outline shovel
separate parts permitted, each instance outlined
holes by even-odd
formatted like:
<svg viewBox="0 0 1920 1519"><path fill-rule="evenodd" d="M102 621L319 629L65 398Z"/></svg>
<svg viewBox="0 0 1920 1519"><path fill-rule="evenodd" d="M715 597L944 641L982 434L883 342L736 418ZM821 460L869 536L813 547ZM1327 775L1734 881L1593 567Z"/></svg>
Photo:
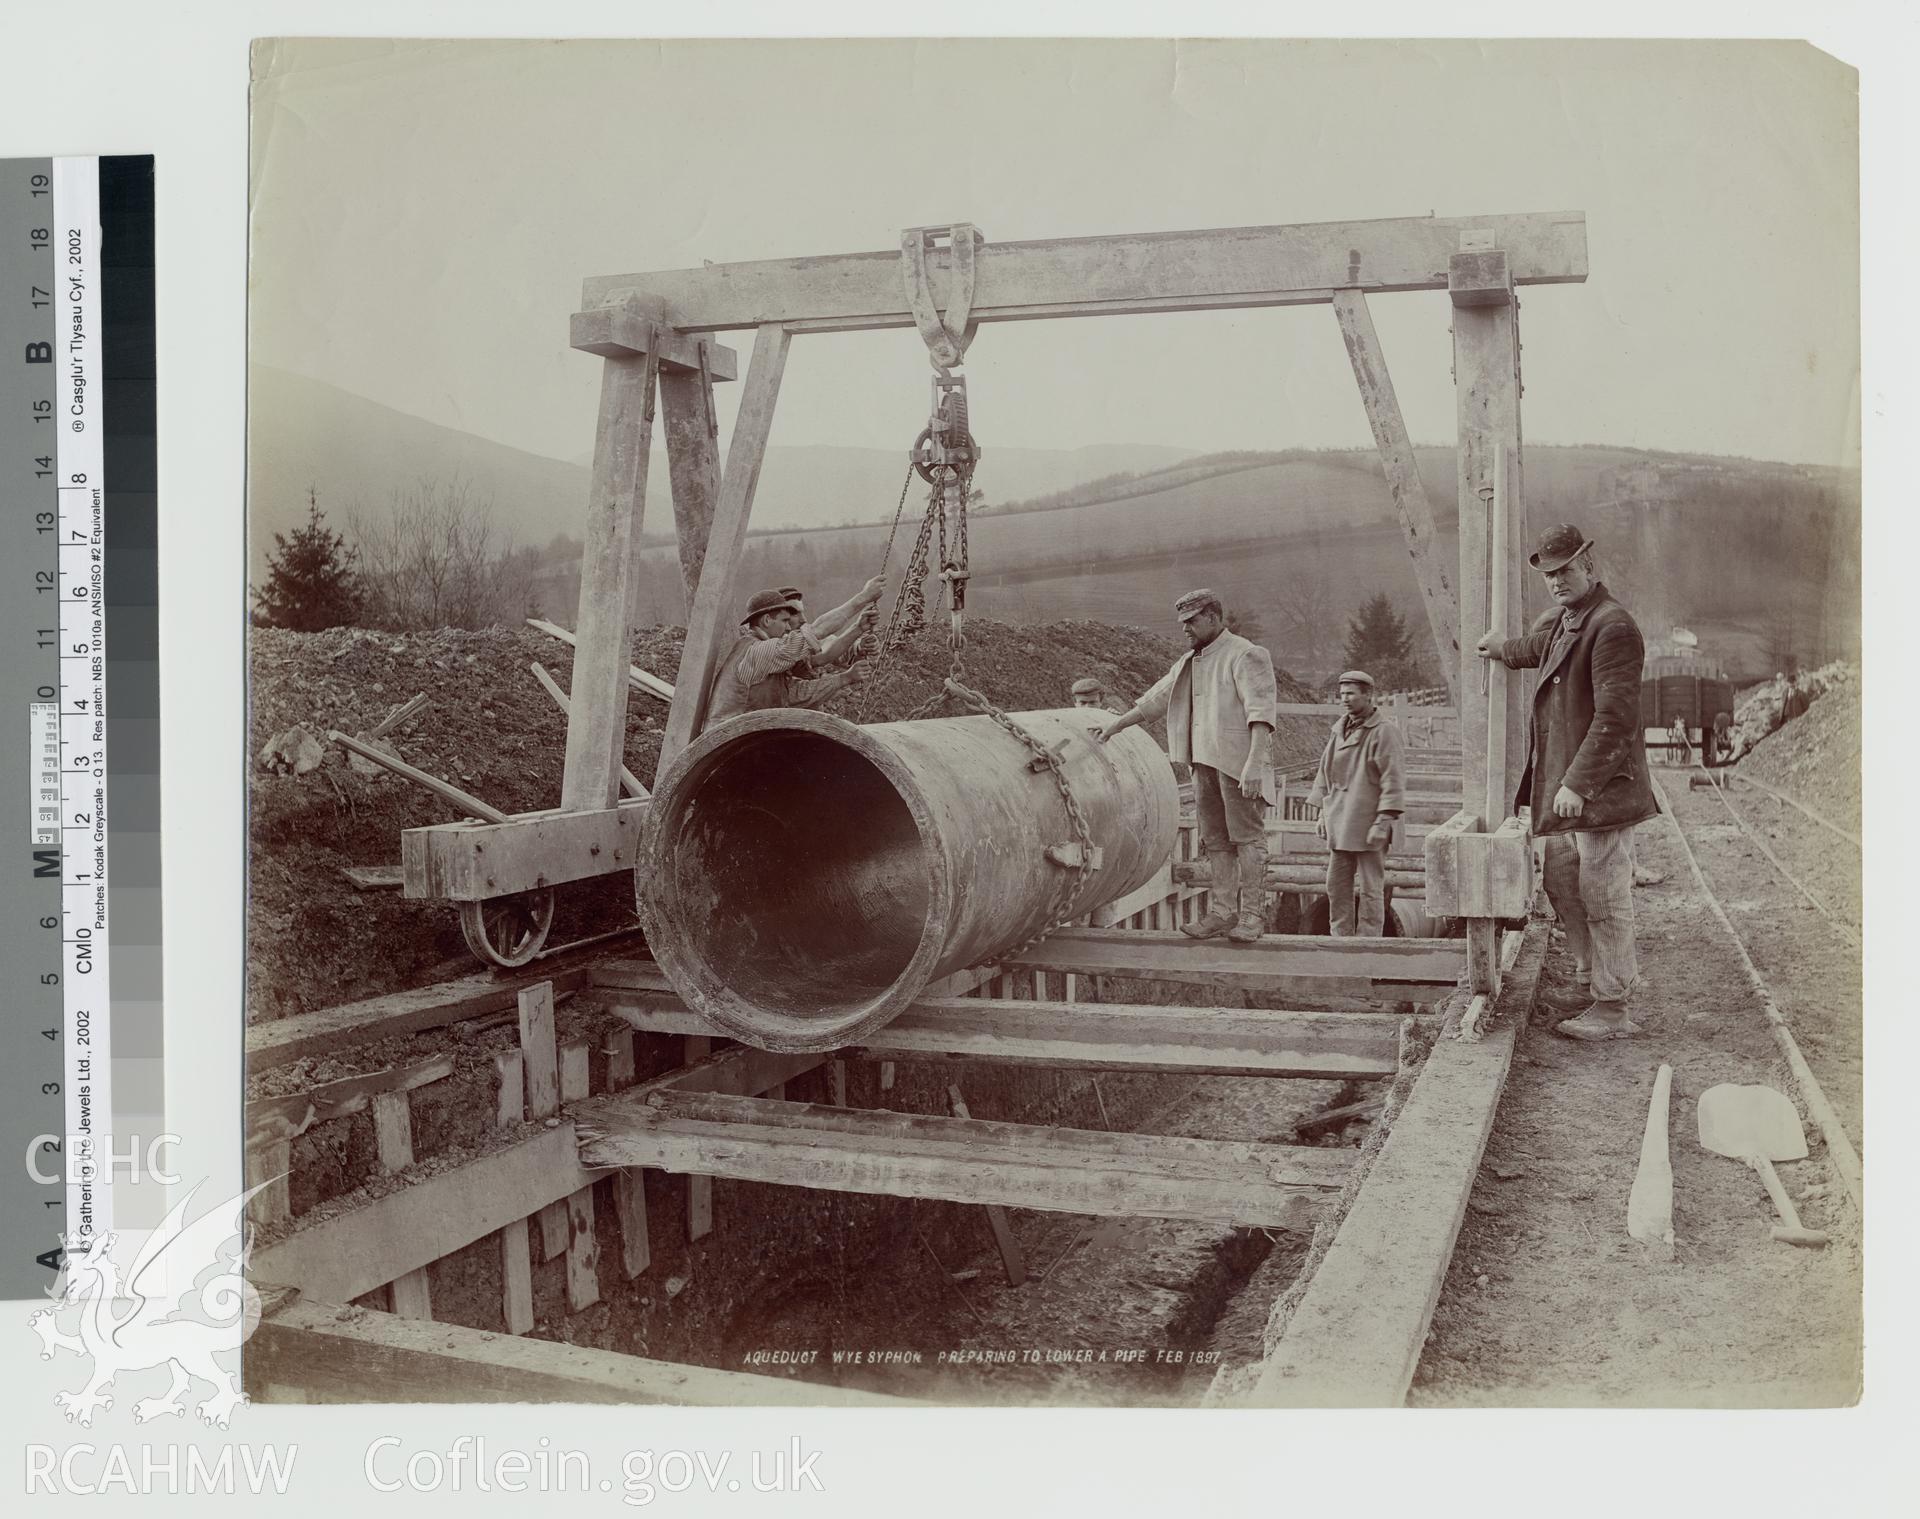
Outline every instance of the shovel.
<svg viewBox="0 0 1920 1519"><path fill-rule="evenodd" d="M1742 1161L1756 1169L1782 1221L1771 1230L1773 1239L1804 1247L1824 1247L1828 1242L1828 1234L1803 1228L1791 1201L1774 1170L1772 1162L1804 1159L1808 1153L1798 1113L1786 1095L1769 1087L1720 1084L1701 1094L1698 1107L1698 1129L1701 1146L1715 1153Z"/></svg>

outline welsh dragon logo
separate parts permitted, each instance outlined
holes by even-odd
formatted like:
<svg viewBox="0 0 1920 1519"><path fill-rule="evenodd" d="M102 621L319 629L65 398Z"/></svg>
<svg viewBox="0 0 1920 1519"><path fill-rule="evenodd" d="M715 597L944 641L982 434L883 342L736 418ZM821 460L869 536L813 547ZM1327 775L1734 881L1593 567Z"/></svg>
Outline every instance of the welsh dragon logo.
<svg viewBox="0 0 1920 1519"><path fill-rule="evenodd" d="M237 1350L260 1323L261 1300L244 1275L251 1246L245 1229L245 1206L257 1187L186 1221L198 1185L177 1204L144 1243L122 1279L115 1233L69 1245L62 1273L49 1293L55 1304L30 1314L29 1323L42 1340L44 1361L63 1348L92 1361L92 1373L83 1388L54 1395L69 1422L91 1427L96 1410L112 1408L111 1390L121 1374L170 1367L172 1382L165 1396L140 1398L132 1407L136 1423L185 1412L184 1397L194 1380L210 1384L214 1392L196 1407L195 1414L209 1426L225 1429L235 1408L245 1401L237 1370L222 1365L216 1356ZM66 1309L78 1309L78 1333L63 1332L58 1319ZM189 1282L186 1291L170 1301L168 1279Z"/></svg>

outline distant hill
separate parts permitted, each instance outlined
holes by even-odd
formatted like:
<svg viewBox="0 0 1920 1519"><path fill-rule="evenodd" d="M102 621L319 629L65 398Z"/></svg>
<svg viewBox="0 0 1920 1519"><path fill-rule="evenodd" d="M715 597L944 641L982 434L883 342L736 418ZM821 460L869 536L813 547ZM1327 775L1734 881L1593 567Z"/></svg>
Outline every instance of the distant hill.
<svg viewBox="0 0 1920 1519"><path fill-rule="evenodd" d="M1110 486L1104 499L1037 510L981 513L971 525L969 609L1015 623L1081 618L1116 624L1156 624L1183 590L1209 584L1254 624L1281 664L1306 678L1337 672L1348 617L1367 596L1384 589L1430 647L1403 535L1378 459L1371 451L1329 451L1262 463L1196 456L1166 471ZM1855 474L1797 466L1592 446L1533 446L1525 450L1523 486L1532 528L1574 520L1599 542L1603 575L1636 612L1650 637L1682 622L1738 674L1771 672L1789 653L1809 663L1857 650L1859 608L1859 482ZM881 564L887 530L871 527L764 536L749 544L741 585L800 584L816 607L842 600ZM1420 448L1416 460L1449 564L1457 555L1456 455L1448 448ZM641 605L667 623L686 615L670 549L644 553ZM889 566L898 576L923 504L912 500ZM1543 606L1538 583L1528 584L1527 613Z"/></svg>
<svg viewBox="0 0 1920 1519"><path fill-rule="evenodd" d="M1211 584L1253 625L1282 665L1309 679L1337 672L1347 619L1366 596L1384 589L1428 644L1405 544L1378 459L1371 450L1215 455L1149 445L1055 451L989 448L978 481L988 500L972 522L970 610L1016 624L1078 618L1123 625L1167 625L1173 598L1194 585ZM1768 676L1790 656L1812 665L1859 652L1859 475L1784 464L1607 447L1528 445L1521 483L1532 529L1571 519L1599 540L1603 573L1652 636L1682 622L1738 677ZM460 480L495 505L497 526L519 543L542 547L564 534L578 540L590 478L586 465L526 453L420 420L301 376L256 365L249 379L249 571L259 577L273 536L301 522L310 483L333 524L344 526L353 505L373 513L420 480ZM772 446L763 470L740 588L799 583L819 608L843 599L880 565L906 465L901 452L820 446ZM648 532L636 602L642 622L676 624L685 620L664 460L657 453L649 480ZM1415 452L1448 562L1457 554L1455 452L1429 446ZM578 547L564 542L538 578L538 601L545 614L571 625L578 584ZM889 562L896 586L925 505L916 481ZM1529 583L1528 612L1539 609L1539 586Z"/></svg>
<svg viewBox="0 0 1920 1519"><path fill-rule="evenodd" d="M303 522L309 485L332 523L343 526L351 508L380 513L395 494L425 480L461 479L495 505L496 524L521 545L544 546L561 532L579 538L590 484L590 466L525 452L398 412L318 380L256 364L249 374L248 473L251 577L259 578L276 531L285 532ZM905 451L802 445L769 447L756 495L754 530L816 528L847 521L871 521L891 515L906 471ZM996 499L1044 494L1117 470L1144 470L1179 462L1192 450L1129 444L1067 450L993 449L987 480ZM664 452L657 448L648 474L647 537L667 541L673 520Z"/></svg>

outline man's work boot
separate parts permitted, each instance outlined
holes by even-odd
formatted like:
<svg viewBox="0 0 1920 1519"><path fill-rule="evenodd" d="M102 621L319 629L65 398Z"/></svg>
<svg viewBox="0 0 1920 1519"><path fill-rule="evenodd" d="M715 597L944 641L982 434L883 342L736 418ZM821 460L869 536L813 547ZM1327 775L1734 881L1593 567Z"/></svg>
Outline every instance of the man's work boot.
<svg viewBox="0 0 1920 1519"><path fill-rule="evenodd" d="M1595 1042L1631 1038L1639 1032L1639 1028L1628 1019L1626 1005L1622 1003L1596 1003L1576 1017L1558 1023L1554 1031L1567 1037L1588 1042Z"/></svg>
<svg viewBox="0 0 1920 1519"><path fill-rule="evenodd" d="M1575 980L1556 987L1540 989L1536 994L1536 1002L1544 1007L1571 1015L1583 1012L1593 1005L1594 1000L1589 980Z"/></svg>
<svg viewBox="0 0 1920 1519"><path fill-rule="evenodd" d="M1240 877L1238 856L1233 849L1206 851L1210 869L1209 892L1210 906L1207 912L1190 923L1183 925L1181 931L1188 936L1198 939L1214 937L1226 931L1236 923L1238 890Z"/></svg>
<svg viewBox="0 0 1920 1519"><path fill-rule="evenodd" d="M1237 920L1228 935L1231 941L1245 943L1257 941L1264 934L1266 926L1265 912L1266 892L1265 875L1268 853L1263 843L1238 846L1237 856L1239 880Z"/></svg>

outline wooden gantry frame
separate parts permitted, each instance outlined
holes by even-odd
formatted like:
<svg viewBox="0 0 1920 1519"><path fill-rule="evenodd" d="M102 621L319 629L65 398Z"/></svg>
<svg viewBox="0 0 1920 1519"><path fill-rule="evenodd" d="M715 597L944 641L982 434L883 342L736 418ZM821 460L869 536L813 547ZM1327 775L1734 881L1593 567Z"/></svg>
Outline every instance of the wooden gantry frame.
<svg viewBox="0 0 1920 1519"><path fill-rule="evenodd" d="M571 345L603 360L560 808L497 822L465 822L407 831L402 840L407 895L484 901L634 868L644 798L620 801L632 612L657 396L661 406L682 572L692 610L656 777L701 731L711 676L737 621L736 576L790 346L796 335L928 326L926 306L977 323L1320 304L1333 307L1401 523L1440 663L1454 689L1464 744L1461 811L1428 841L1429 911L1469 919L1473 988L1489 996L1498 989L1497 922L1522 916L1531 893L1530 855L1508 813L1526 744L1526 681L1498 668L1484 681L1473 638L1522 604L1520 545L1527 540L1521 453L1518 287L1583 281L1588 273L1584 213L1558 212L1443 219L1430 217L1017 242L930 248L926 228L903 233L903 249L590 278L571 324ZM1433 517L1368 306L1370 294L1445 290L1452 301L1458 444L1459 555L1455 573L1435 549ZM737 356L712 335L746 329L754 334L741 403L722 469L712 386L736 378Z"/></svg>

